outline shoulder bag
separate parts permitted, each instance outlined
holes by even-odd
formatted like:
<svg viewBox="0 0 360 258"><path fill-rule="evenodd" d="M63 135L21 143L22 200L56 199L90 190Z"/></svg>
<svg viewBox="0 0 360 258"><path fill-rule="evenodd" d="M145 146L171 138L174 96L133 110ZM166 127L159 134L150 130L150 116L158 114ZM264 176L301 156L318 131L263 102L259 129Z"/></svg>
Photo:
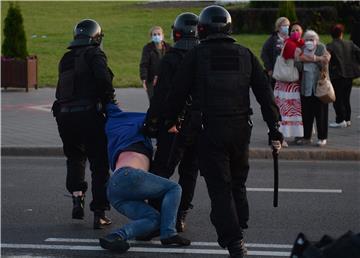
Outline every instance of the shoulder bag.
<svg viewBox="0 0 360 258"><path fill-rule="evenodd" d="M331 82L329 78L327 66L324 66L321 71L320 77L317 83L317 86L315 92L315 96L317 97L325 104L333 102L336 100L334 89Z"/></svg>
<svg viewBox="0 0 360 258"><path fill-rule="evenodd" d="M273 72L272 77L277 80L280 81L289 82L293 82L299 80L299 73L297 69L294 64L294 59L288 59L286 60L283 56L283 52L286 45L286 42L284 46L282 49L280 54L277 58L275 63Z"/></svg>

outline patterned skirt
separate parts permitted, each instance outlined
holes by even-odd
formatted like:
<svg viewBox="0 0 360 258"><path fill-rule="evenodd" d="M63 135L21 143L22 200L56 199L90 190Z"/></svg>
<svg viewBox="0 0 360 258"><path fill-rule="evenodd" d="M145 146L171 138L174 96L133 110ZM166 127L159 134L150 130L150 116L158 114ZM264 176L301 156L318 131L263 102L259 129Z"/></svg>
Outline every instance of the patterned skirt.
<svg viewBox="0 0 360 258"><path fill-rule="evenodd" d="M303 137L303 126L301 110L300 85L299 81L295 82L288 82L276 81L275 85L274 90L275 101L279 108L282 119L279 130L283 133L284 137Z"/></svg>

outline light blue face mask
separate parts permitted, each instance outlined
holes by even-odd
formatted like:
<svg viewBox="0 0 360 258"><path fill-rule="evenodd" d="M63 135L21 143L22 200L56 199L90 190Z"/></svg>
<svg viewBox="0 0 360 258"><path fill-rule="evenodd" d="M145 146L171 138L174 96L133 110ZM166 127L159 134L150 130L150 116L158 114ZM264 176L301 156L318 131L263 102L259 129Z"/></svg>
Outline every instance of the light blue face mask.
<svg viewBox="0 0 360 258"><path fill-rule="evenodd" d="M156 44L157 44L161 43L162 39L162 36L160 35L153 35L152 37L152 41Z"/></svg>
<svg viewBox="0 0 360 258"><path fill-rule="evenodd" d="M280 26L279 32L285 35L288 35L289 31L289 26L285 26L287 25L283 26Z"/></svg>

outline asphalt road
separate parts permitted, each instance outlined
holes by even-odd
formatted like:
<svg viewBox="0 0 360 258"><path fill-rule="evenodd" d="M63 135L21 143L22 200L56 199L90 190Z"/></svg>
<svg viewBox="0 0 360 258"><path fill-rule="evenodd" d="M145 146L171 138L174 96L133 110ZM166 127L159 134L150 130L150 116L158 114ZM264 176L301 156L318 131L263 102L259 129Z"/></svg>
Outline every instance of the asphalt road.
<svg viewBox="0 0 360 258"><path fill-rule="evenodd" d="M211 257L227 257L226 252L217 246L215 231L209 220L210 205L204 180L199 178L194 202L194 208L188 216L188 230L183 234L194 242L190 248L163 248L158 242L144 243L134 243L127 254L117 255L101 249L97 243L97 238L108 232L113 228L126 222L125 218L113 210L108 214L113 220L113 224L109 229L94 231L92 227L92 217L87 205L85 221L72 221L71 216L71 201L65 188L65 162L64 158L34 157L2 157L1 199L2 203L1 226L1 257L129 257L133 258L148 257L192 257L196 258ZM271 160L252 160L248 184L251 218L245 237L249 252L249 257L289 257L292 244L298 232L303 232L312 240L319 240L324 233L337 237L349 230L360 233L360 162L302 161L280 161L280 188L278 208L272 208L272 191L273 177Z"/></svg>

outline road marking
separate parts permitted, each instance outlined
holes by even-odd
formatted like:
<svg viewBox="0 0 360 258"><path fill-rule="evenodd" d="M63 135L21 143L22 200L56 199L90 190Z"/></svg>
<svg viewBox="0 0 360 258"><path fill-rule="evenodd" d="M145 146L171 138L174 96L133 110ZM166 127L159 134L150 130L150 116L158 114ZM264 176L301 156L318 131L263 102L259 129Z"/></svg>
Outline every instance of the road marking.
<svg viewBox="0 0 360 258"><path fill-rule="evenodd" d="M203 249L181 248L163 248L141 247L131 247L127 252L135 252L158 253L168 253L191 254L199 254L228 255L228 251L220 249ZM30 244L14 244L2 243L0 248L23 249L30 249L53 250L63 250L86 251L106 251L99 246L92 246L70 245L52 245ZM271 251L252 251L248 250L247 255L250 256L270 256L289 257L290 252Z"/></svg>
<svg viewBox="0 0 360 258"><path fill-rule="evenodd" d="M100 241L97 239L88 239L68 238L48 238L43 241L48 242L58 242L77 243L97 243ZM246 247L259 248L290 249L292 248L292 245L280 244L267 244L249 243L245 243ZM219 247L219 244L216 242L191 242L191 246L204 246ZM136 244L144 244L161 245L161 241L131 241L130 239L129 243Z"/></svg>
<svg viewBox="0 0 360 258"><path fill-rule="evenodd" d="M48 104L44 105L38 105L28 106L28 108L41 111L50 112L51 112L51 108L52 106L51 104Z"/></svg>
<svg viewBox="0 0 360 258"><path fill-rule="evenodd" d="M306 189L288 188L279 188L279 192L289 192L308 193L342 193L342 189ZM247 191L260 192L273 192L273 188L247 188Z"/></svg>

